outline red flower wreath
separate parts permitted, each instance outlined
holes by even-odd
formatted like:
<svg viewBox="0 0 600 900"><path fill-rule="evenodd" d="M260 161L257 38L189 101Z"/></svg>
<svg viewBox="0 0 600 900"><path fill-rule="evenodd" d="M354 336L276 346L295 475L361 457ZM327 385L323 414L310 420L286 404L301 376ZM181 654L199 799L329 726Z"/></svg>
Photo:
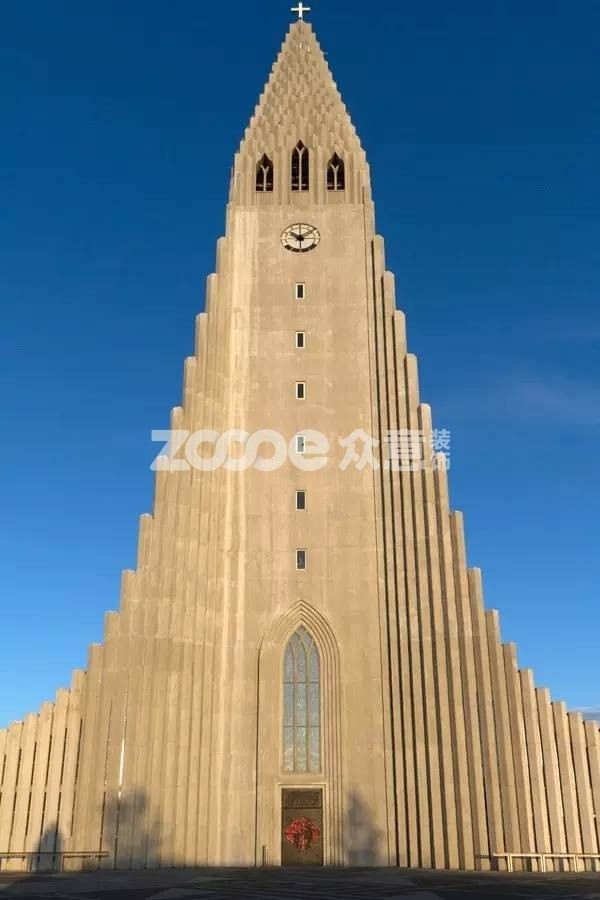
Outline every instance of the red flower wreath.
<svg viewBox="0 0 600 900"><path fill-rule="evenodd" d="M320 830L315 822L305 817L301 817L294 820L285 830L285 836L288 842L292 844L299 852L303 852L310 848L313 842L320 838Z"/></svg>

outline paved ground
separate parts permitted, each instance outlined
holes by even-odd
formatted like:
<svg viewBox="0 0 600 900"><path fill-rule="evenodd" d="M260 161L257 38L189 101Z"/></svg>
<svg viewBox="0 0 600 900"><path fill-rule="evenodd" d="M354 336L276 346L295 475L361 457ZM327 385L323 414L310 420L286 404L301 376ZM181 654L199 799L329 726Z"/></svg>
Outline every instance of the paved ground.
<svg viewBox="0 0 600 900"><path fill-rule="evenodd" d="M233 897L248 900L305 900L311 898L390 900L510 900L600 900L600 874L523 874L439 872L389 869L209 869L79 873L46 875L14 875L4 872L0 873L0 898L63 898L67 900L196 900L228 900Z"/></svg>

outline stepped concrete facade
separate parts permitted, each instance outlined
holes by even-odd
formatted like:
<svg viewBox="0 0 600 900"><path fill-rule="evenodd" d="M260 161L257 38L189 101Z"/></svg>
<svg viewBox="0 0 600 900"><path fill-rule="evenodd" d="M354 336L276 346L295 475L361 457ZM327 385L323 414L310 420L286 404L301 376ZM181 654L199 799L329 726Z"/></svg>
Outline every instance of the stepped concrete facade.
<svg viewBox="0 0 600 900"><path fill-rule="evenodd" d="M396 309L393 276L386 271L383 239L376 233L367 159L310 25L302 20L292 24L234 161L225 235L218 241L216 271L207 281L206 312L198 316L195 354L185 361L182 405L172 410L172 430L194 434L201 465L175 465L164 455L158 465L153 513L141 517L137 567L124 573L119 611L107 613L104 642L90 646L88 667L39 711L0 731L0 854L30 853L38 864L82 865L93 851L106 867L314 864L484 869L507 865L507 853L548 854L545 866L560 865L548 855L598 854L600 831L600 730L535 686L532 671L519 669L514 645L501 643L497 612L484 610L480 571L467 568L462 515L450 510L444 456L391 453L395 434L426 451L433 435L430 408L420 401L416 358L407 352L403 314ZM257 463L236 472L236 462L259 432ZM210 464L218 437L232 432L226 464ZM285 460L276 466L277 439L264 430L283 436ZM27 856L4 859L10 869L29 865ZM359 441L350 457L349 435Z"/></svg>

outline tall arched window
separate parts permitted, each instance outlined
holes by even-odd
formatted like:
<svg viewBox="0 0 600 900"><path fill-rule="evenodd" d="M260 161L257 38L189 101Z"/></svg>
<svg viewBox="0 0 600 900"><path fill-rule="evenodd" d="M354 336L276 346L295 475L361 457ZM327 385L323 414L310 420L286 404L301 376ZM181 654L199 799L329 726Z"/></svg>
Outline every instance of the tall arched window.
<svg viewBox="0 0 600 900"><path fill-rule="evenodd" d="M284 691L283 702L284 710L283 733L283 767L286 772L318 772L320 767L320 664L318 651L314 639L302 625L290 638L284 655Z"/></svg>
<svg viewBox="0 0 600 900"><path fill-rule="evenodd" d="M273 162L264 154L257 164L256 171L256 192L273 192Z"/></svg>
<svg viewBox="0 0 600 900"><path fill-rule="evenodd" d="M292 191L307 191L309 188L309 152L301 140L293 150L291 161L291 187Z"/></svg>
<svg viewBox="0 0 600 900"><path fill-rule="evenodd" d="M337 153L334 153L327 166L327 191L334 191L345 190L345 168L343 160L339 157Z"/></svg>

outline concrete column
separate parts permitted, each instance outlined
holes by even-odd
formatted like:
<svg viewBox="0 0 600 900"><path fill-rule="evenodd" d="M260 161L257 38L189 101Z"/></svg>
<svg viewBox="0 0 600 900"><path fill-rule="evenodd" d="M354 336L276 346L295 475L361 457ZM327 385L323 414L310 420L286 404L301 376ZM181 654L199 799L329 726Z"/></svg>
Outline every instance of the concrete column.
<svg viewBox="0 0 600 900"><path fill-rule="evenodd" d="M565 829L565 820L560 783L557 746L552 709L548 690L539 687L536 691L545 779L552 851L558 853L567 852L567 845Z"/></svg>
<svg viewBox="0 0 600 900"><path fill-rule="evenodd" d="M180 767L186 767L187 745L180 740L183 716L182 697L183 683L184 627L186 608L186 586L188 578L188 553L191 530L190 523L191 473L177 473L177 516L174 552L173 609L170 633L170 645L169 672L165 731L166 741L165 769L161 820L163 824L163 843L161 847L161 861L163 865L175 865L175 834L177 790Z"/></svg>
<svg viewBox="0 0 600 900"><path fill-rule="evenodd" d="M190 548L190 559L197 560L197 565L192 568L193 576L189 586L189 603L190 639L186 646L188 659L189 719L189 745L188 782L179 783L178 794L184 795L185 805L178 804L182 817L180 828L183 859L186 865L195 865L198 859L197 848L199 785L201 719L203 683L202 678L203 653L204 589L207 523L209 502L208 479L195 471L192 475L193 497L193 508L196 512L193 518L192 541ZM192 431L207 423L207 370L210 347L207 316L204 318L200 344L202 351L197 372L197 391L192 420Z"/></svg>
<svg viewBox="0 0 600 900"><path fill-rule="evenodd" d="M408 807L409 841L409 866L432 867L433 861L430 826L430 808L429 804L424 699L422 679L423 673L421 653L422 649L420 630L419 599L417 588L417 558L412 506L414 501L411 472L403 471L399 474L401 489L402 531L406 570L405 584L407 611L406 633L408 638L406 653L408 668L406 679L410 685L410 693L406 700L405 727L410 726L406 716L412 711L412 732L414 744L413 766L409 768L410 757L407 756L406 802ZM415 409L414 384L409 383L407 358L403 362L402 370L398 372L399 391L398 420L400 430L410 428L408 408L411 403ZM410 784L414 776L414 785Z"/></svg>
<svg viewBox="0 0 600 900"><path fill-rule="evenodd" d="M512 750L506 679L503 655L499 632L498 615L497 610L487 610L486 619L494 711L497 741L500 779L500 788L505 836L508 851L518 852L522 849L519 828L516 792L514 762Z"/></svg>
<svg viewBox="0 0 600 900"><path fill-rule="evenodd" d="M446 643L451 735L450 741L455 775L456 811L459 846L459 863L461 868L474 869L475 865L473 810L469 783L469 760L472 756L472 746L467 734L463 697L459 630L454 572L454 563L446 471L439 463L434 473L437 522L441 560L441 573L442 607L443 621L441 634ZM463 753L457 748L464 748Z"/></svg>
<svg viewBox="0 0 600 900"><path fill-rule="evenodd" d="M539 720L532 670L520 670L519 675L524 717L524 721L532 796L532 805L535 833L535 848L537 852L551 851L550 831L548 815L548 805L544 775L544 765Z"/></svg>
<svg viewBox="0 0 600 900"><path fill-rule="evenodd" d="M417 594L419 625L419 638L421 649L422 673L421 689L428 700L435 696L436 685L434 675L433 646L431 622L429 571L427 537L425 526L422 474L419 470L410 473L412 487L415 549L416 556ZM425 753L427 768L427 787L431 809L438 809L441 801L441 779L438 712L434 703L425 702L424 716L425 720ZM418 379L416 358L409 354L405 362L408 391L407 422L410 431L419 431L420 425L418 413L419 403ZM430 819L432 862L433 867L443 867L445 863L444 833L442 816L432 815Z"/></svg>
<svg viewBox="0 0 600 900"><path fill-rule="evenodd" d="M472 618L470 604L463 522L461 513L456 512L449 515L453 560L453 572L457 610L458 647L460 656L461 684L465 722L467 769L468 768L471 803L471 819L473 827L473 841L474 863L476 868L486 869L490 868L490 851L483 772L482 745L478 711L476 669ZM447 495L447 480L445 472L440 472L439 480Z"/></svg>
<svg viewBox="0 0 600 900"><path fill-rule="evenodd" d="M82 725L78 771L75 799L74 824L72 843L72 849L77 850L88 849L87 843L88 835L86 829L89 810L97 810L101 801L94 793L95 781L95 771L93 762L96 745L96 734L95 727L98 710L98 698L102 672L102 661L103 647L97 643L89 647L87 673L82 704ZM99 840L100 836L98 831L95 836Z"/></svg>
<svg viewBox="0 0 600 900"><path fill-rule="evenodd" d="M127 792L124 788L127 734L128 700L130 674L135 676L132 667L134 657L130 636L135 607L130 598L129 590L133 585L132 573L123 572L121 582L121 612L110 621L110 631L106 637L107 650L105 657L105 677L110 695L111 712L107 736L104 787L105 800L102 827L102 846L111 854L101 863L104 868L115 867L119 843L121 825L125 825L127 812L124 808L124 800Z"/></svg>
<svg viewBox="0 0 600 900"><path fill-rule="evenodd" d="M41 844L41 851L52 852L55 848L64 851L67 837L60 828L60 809L63 763L67 733L67 720L70 695L70 691L61 688L57 693L54 708L52 727L52 736L46 783L46 796L44 810L43 834Z"/></svg>
<svg viewBox="0 0 600 900"><path fill-rule="evenodd" d="M490 661L480 571L476 569L469 569L468 574L475 657L480 728L481 736L490 846L491 854L507 849L505 837L500 791L500 778L492 688Z"/></svg>
<svg viewBox="0 0 600 900"><path fill-rule="evenodd" d="M385 769L391 774L387 777L388 838L388 851L390 864L406 864L408 857L408 840L405 809L406 803L404 744L400 737L402 729L401 657L399 622L403 615L398 606L405 606L404 589L404 565L403 554L396 554L395 550L400 519L400 491L396 473L386 469L383 451L380 459L381 492L376 492L377 518L381 522L383 537L381 544L381 573L387 573L387 579L380 578L382 613L379 618L381 644L384 656L382 679L389 689L384 692L383 716L385 752L388 762ZM393 278L385 270L384 246L381 240L372 259L373 272L374 315L380 324L378 346L383 347L378 370L381 400L374 430L380 437L382 452L385 445L385 432L396 430L398 426L396 375L397 363L396 335L393 318L387 316L385 310L395 307Z"/></svg>
<svg viewBox="0 0 600 900"><path fill-rule="evenodd" d="M25 844L25 849L29 851L39 850L42 838L44 825L44 807L53 719L54 707L52 703L43 703L38 716L35 735L36 751L31 782L31 802L29 812L29 819Z"/></svg>
<svg viewBox="0 0 600 900"><path fill-rule="evenodd" d="M590 771L590 777L594 808L594 817L597 841L600 847L600 731L596 722L590 721L586 721L584 725L585 730L587 751Z"/></svg>
<svg viewBox="0 0 600 900"><path fill-rule="evenodd" d="M578 810L574 767L568 718L565 703L557 701L552 704L556 737L560 778L560 782L565 820L567 846L568 852L582 853L582 844Z"/></svg>
<svg viewBox="0 0 600 900"><path fill-rule="evenodd" d="M572 747L579 814L583 851L589 853L597 853L598 849L593 798L588 757L582 713L572 712L568 716Z"/></svg>
<svg viewBox="0 0 600 900"><path fill-rule="evenodd" d="M15 722L7 729L5 747L4 775L2 782L2 792L0 796L0 850L6 851L10 849L13 824L13 818L20 756L21 738L23 727L23 722Z"/></svg>
<svg viewBox="0 0 600 900"><path fill-rule="evenodd" d="M14 851L26 850L26 836L29 816L33 774L36 757L36 732L38 724L38 715L30 714L25 717L21 733L20 748L20 759L18 769L18 776L15 788L15 801L12 825L12 832L10 836L10 849ZM26 867L23 860L9 860L6 865L8 870L20 870ZM39 843L30 849L40 849Z"/></svg>
<svg viewBox="0 0 600 900"><path fill-rule="evenodd" d="M395 538L396 617L390 628L391 661L390 709L395 721L394 738L396 761L396 802L398 814L398 860L400 866L409 866L411 858L418 859L417 809L415 779L415 760L413 742L404 740L404 735L413 734L413 712L411 700L410 651L408 616L408 573L410 564L402 537L404 527L403 488L402 476L398 473L391 473L393 489L393 526ZM393 399L391 421L391 430L399 430L402 426L401 404L405 409L404 360L406 352L406 339L403 316L397 313L393 320L393 374L388 376L393 387Z"/></svg>
<svg viewBox="0 0 600 900"><path fill-rule="evenodd" d="M72 677L66 726L66 734L61 791L59 823L60 832L64 840L64 850L80 849L73 846L73 820L75 801L76 778L80 747L82 701L85 688L86 673L82 670L74 670Z"/></svg>
<svg viewBox="0 0 600 900"><path fill-rule="evenodd" d="M434 672L436 685L435 698L437 709L439 738L440 800L442 805L445 853L445 866L456 870L460 864L459 849L457 795L455 781L454 750L451 721L462 714L461 697L457 696L458 710L450 700L446 643L447 632L444 611L451 599L446 596L442 598L440 548L438 540L437 510L434 475L431 458L432 435L431 412L427 405L421 404L419 408L419 425L423 442L424 467L422 472L425 530L427 537L429 577L429 598L431 614ZM460 823L470 829L470 809L468 801L464 808L468 821Z"/></svg>
<svg viewBox="0 0 600 900"><path fill-rule="evenodd" d="M523 706L515 645L509 643L502 645L506 678L511 739L513 750L516 794L521 846L524 852L533 851L535 847L535 837L533 817L529 761L527 751Z"/></svg>
<svg viewBox="0 0 600 900"><path fill-rule="evenodd" d="M150 867L161 864L161 841L163 836L162 809L165 787L165 757L169 735L166 733L168 705L171 698L169 694L169 667L172 644L171 637L171 623L174 610L174 600L173 596L176 532L178 509L177 504L179 481L173 473L165 472L163 476L163 498L160 512L156 510L156 518L162 519L162 544L156 548L158 556L156 566L151 569L152 594L157 605L158 616L157 627L157 648L156 667L152 677L153 687L151 703L152 713L148 759L148 801L145 813L146 841L146 864ZM172 425L179 425L179 410L173 413Z"/></svg>

